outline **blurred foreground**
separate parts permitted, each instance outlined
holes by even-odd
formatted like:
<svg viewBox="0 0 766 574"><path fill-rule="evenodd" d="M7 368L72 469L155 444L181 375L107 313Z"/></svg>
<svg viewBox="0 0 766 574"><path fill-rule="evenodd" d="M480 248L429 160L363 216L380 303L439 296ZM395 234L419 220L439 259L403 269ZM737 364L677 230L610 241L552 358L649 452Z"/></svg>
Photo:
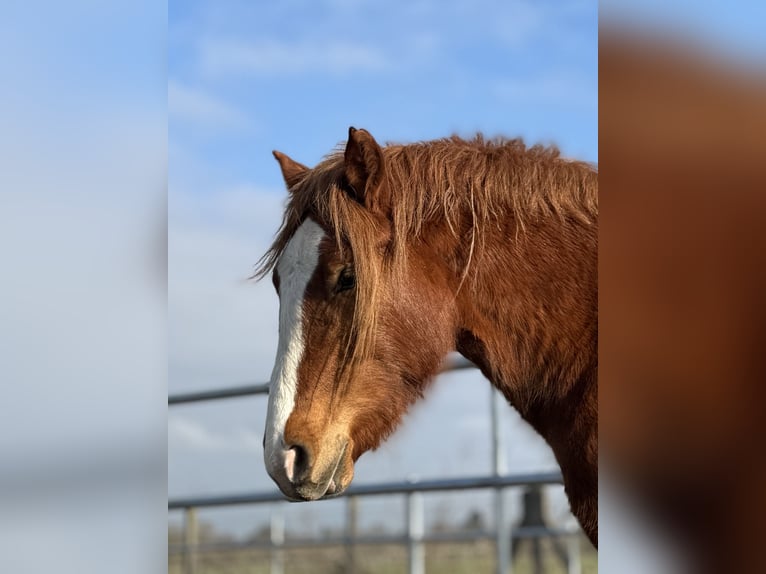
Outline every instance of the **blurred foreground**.
<svg viewBox="0 0 766 574"><path fill-rule="evenodd" d="M600 32L600 366L600 449L603 473L656 547L645 554L661 551L675 567L700 572L766 572L766 558L760 548L760 527L766 508L766 450L763 445L766 405L763 366L766 339L766 255L763 234L766 224L766 81L752 64L745 66L713 53L705 43L618 27L603 26ZM610 525L602 520L601 561L617 573L622 556L611 554L621 543L610 544Z"/></svg>

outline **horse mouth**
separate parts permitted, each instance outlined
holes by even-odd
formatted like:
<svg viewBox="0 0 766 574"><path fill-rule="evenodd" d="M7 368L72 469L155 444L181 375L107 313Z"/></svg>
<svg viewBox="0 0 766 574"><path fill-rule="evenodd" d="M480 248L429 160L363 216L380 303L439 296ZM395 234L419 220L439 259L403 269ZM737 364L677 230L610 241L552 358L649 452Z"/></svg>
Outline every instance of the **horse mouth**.
<svg viewBox="0 0 766 574"><path fill-rule="evenodd" d="M349 483L343 484L341 482L343 471L342 465L338 465L333 476L330 481L327 489L325 493L322 497L322 499L333 498L342 494L348 487Z"/></svg>

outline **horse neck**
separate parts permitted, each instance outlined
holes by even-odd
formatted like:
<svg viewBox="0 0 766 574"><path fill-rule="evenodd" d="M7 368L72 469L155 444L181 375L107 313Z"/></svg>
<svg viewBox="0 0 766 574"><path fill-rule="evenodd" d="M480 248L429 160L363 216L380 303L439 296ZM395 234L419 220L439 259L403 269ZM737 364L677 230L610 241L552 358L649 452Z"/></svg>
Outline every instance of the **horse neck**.
<svg viewBox="0 0 766 574"><path fill-rule="evenodd" d="M457 296L458 318L457 346L459 351L476 363L490 380L522 413L531 416L536 405L565 398L581 381L595 376L597 335L597 227L553 216L526 224L522 231L512 216L508 216L501 225L485 225L481 235L474 240L473 253L469 255L470 245L463 245L461 257L455 259L465 265L470 260L468 271ZM456 281L466 271L455 268Z"/></svg>
<svg viewBox="0 0 766 574"><path fill-rule="evenodd" d="M526 421L542 435L549 444L560 466L572 508L595 544L597 527L596 511L598 440L597 357L597 227L554 218L526 226L525 230L517 230L511 217L505 225L487 225L483 240L477 239L467 277L457 296L457 350L478 365L486 377L500 390ZM460 270L455 269L455 281L459 281Z"/></svg>

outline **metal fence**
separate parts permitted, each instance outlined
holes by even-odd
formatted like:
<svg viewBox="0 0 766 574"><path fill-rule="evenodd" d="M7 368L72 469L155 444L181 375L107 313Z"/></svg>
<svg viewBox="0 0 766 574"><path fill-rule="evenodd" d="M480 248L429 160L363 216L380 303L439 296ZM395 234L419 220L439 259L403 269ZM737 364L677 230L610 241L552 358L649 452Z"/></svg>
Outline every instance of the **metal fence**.
<svg viewBox="0 0 766 574"><path fill-rule="evenodd" d="M408 573L425 574L425 543L462 542L484 540L494 540L496 574L511 573L511 542L528 538L561 538L566 540L567 568L569 574L580 574L579 529L556 529L545 526L523 526L512 530L504 491L509 488L562 484L562 478L559 472L505 475L499 419L500 409L504 400L497 391L491 390L492 474L488 476L468 477L453 479L395 482L351 486L342 496L346 501L345 536L312 540L286 540L283 516L279 508L271 514L269 540L204 544L199 543L196 509L201 508L284 502L284 496L278 491L236 494L224 496L198 497L168 500L168 510L182 510L184 514L183 544L169 546L169 553L183 556L183 574L199 574L199 553L207 551L246 549L268 549L271 555L270 574L283 574L285 565L284 553L286 549L322 546L346 546L346 572L355 571L355 545L400 544L407 547ZM444 532L426 533L422 495L426 493L456 491L470 489L494 489L495 528L466 532ZM356 531L358 499L362 497L399 494L406 497L406 530L404 536L387 535L359 536ZM168 406L263 394L268 394L268 384L257 384L206 391L169 395ZM449 359L442 372L474 368L473 364L462 358Z"/></svg>

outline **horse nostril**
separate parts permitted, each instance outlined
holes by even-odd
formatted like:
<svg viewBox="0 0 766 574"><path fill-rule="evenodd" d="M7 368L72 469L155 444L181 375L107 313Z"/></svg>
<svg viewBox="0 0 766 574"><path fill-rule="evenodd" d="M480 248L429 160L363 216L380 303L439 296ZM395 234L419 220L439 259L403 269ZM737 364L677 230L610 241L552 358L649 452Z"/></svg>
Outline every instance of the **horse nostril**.
<svg viewBox="0 0 766 574"><path fill-rule="evenodd" d="M287 450L285 457L285 469L288 480L294 483L308 467L308 454L305 448L300 445L292 445Z"/></svg>

